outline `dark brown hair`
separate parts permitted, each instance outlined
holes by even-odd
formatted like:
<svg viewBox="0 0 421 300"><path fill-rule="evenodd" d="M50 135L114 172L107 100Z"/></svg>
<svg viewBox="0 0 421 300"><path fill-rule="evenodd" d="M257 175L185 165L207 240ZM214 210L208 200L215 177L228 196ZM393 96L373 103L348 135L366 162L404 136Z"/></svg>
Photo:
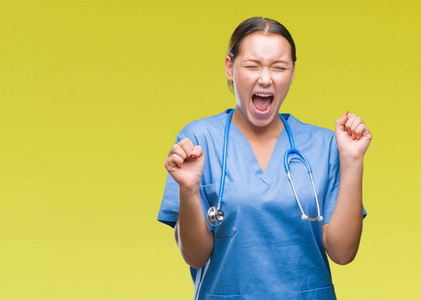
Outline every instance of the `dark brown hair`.
<svg viewBox="0 0 421 300"><path fill-rule="evenodd" d="M258 31L269 34L269 33L278 34L284 37L289 43L291 47L291 55L293 63L297 60L295 44L291 35L287 29L281 24L275 20L267 18L258 17L254 17L246 20L241 23L235 30L230 38L228 50L228 54L233 62L236 57L240 51L241 43L244 38L250 34ZM232 90L232 82L228 81L229 88Z"/></svg>

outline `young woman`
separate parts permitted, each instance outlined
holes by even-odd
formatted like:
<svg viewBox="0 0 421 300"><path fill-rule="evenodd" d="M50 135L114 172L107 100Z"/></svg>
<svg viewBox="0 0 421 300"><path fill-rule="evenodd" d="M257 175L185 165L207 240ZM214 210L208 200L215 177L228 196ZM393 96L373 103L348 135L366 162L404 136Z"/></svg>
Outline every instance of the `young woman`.
<svg viewBox="0 0 421 300"><path fill-rule="evenodd" d="M337 120L335 132L301 122L289 114L278 115L279 110L294 78L296 57L294 41L285 27L276 21L262 18L251 18L241 23L232 35L225 63L225 71L229 84L233 88L236 98L235 110L228 109L220 114L190 123L179 134L165 161L165 166L169 174L158 220L175 227L175 238L184 259L190 266L195 288L195 299L336 299L326 253L337 264L347 264L353 260L358 250L365 213L362 203L363 156L369 145L372 135L359 116L347 113ZM223 196L218 207L218 199L223 192Z"/></svg>

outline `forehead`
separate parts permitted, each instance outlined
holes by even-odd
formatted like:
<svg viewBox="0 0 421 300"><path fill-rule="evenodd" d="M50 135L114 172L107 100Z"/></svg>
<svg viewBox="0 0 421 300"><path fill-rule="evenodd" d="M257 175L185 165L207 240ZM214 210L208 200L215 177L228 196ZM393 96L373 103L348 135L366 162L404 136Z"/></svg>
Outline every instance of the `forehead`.
<svg viewBox="0 0 421 300"><path fill-rule="evenodd" d="M242 56L243 59L277 59L292 60L291 53L291 46L287 40L282 35L271 33L255 32L245 37L241 43L240 50L237 57Z"/></svg>

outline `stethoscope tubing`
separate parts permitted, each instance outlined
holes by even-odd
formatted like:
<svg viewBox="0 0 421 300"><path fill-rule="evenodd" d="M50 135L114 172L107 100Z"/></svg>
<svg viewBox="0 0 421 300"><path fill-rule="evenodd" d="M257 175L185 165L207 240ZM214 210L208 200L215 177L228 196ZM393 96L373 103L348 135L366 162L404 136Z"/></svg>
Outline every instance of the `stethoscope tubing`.
<svg viewBox="0 0 421 300"><path fill-rule="evenodd" d="M218 203L217 210L220 210L220 208L222 201L225 183L226 168L227 162L227 156L228 140L229 132L232 116L235 110L236 109L232 109L228 116L228 118L225 126L224 135L223 151L222 162L222 172L221 177L219 194L218 199Z"/></svg>

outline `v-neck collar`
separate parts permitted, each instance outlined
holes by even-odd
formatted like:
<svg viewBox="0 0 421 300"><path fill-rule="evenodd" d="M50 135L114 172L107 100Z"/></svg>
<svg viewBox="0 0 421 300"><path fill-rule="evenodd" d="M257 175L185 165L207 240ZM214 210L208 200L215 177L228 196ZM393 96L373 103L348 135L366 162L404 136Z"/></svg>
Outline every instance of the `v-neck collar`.
<svg viewBox="0 0 421 300"><path fill-rule="evenodd" d="M251 165L255 175L263 182L269 186L271 179L275 174L275 172L281 172L285 170L279 167L283 165L284 154L290 147L289 139L285 127L282 130L278 138L273 151L270 159L265 171L263 171L257 160L256 156L250 144L246 138L232 121L230 129L230 136L239 144L243 151L245 157ZM291 115L287 114L283 114L287 121L293 120ZM291 123L289 122L290 127L293 127ZM226 120L226 116L224 119Z"/></svg>

